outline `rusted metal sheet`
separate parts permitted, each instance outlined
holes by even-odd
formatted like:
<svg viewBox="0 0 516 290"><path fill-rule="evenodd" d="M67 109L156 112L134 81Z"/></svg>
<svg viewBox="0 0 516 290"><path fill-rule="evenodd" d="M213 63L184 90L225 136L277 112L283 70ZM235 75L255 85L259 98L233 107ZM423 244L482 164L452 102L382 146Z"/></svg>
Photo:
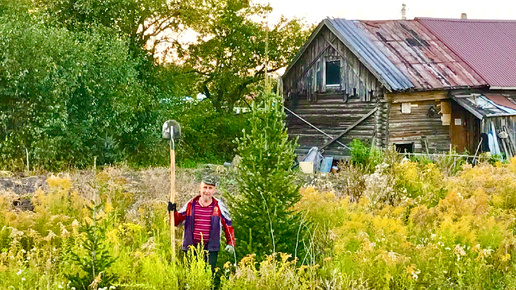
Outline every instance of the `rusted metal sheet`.
<svg viewBox="0 0 516 290"><path fill-rule="evenodd" d="M516 21L498 20L440 19L422 18L417 18L413 21L421 24L429 30L482 77L491 88L512 89L516 89L516 49Z"/></svg>
<svg viewBox="0 0 516 290"><path fill-rule="evenodd" d="M452 95L452 99L456 101L459 105L467 110L479 119L483 119L487 117L514 116L516 116L516 110L508 106L504 106L502 103L508 102L514 104L509 98L499 95L494 97L495 102L490 98L480 94L462 94L460 95ZM505 98L505 102L502 102L501 98Z"/></svg>
<svg viewBox="0 0 516 290"><path fill-rule="evenodd" d="M328 26L343 43L365 64L372 73L376 75L381 82L390 90L406 90L412 88L413 86L409 79L387 58L370 39L368 39L363 31L357 28L353 21L342 19L326 19Z"/></svg>
<svg viewBox="0 0 516 290"><path fill-rule="evenodd" d="M386 21L354 21L355 25L366 33L367 37L386 55L389 60L405 74L417 90L428 90L484 87L488 84L474 71L418 21L412 20L388 20Z"/></svg>
<svg viewBox="0 0 516 290"><path fill-rule="evenodd" d="M497 94L486 94L486 97L490 100L499 105L516 110L516 99L506 96Z"/></svg>

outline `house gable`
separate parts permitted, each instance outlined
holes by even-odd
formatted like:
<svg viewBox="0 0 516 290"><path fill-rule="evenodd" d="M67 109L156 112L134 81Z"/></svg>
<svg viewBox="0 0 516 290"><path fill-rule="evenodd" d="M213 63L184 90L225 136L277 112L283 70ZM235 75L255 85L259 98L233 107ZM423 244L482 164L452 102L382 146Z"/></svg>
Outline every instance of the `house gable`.
<svg viewBox="0 0 516 290"><path fill-rule="evenodd" d="M349 155L349 148L344 144L348 144L355 138L374 142L379 146L385 146L386 136L384 131L373 132L376 128L385 127L386 108L379 108L378 101L383 98L386 87L356 55L329 27L327 21L319 25L285 73L283 77L284 94L286 95L287 125L290 135L298 137L299 148L297 152L302 155L308 151L312 146L325 147L325 152L336 157Z"/></svg>
<svg viewBox="0 0 516 290"><path fill-rule="evenodd" d="M283 74L284 91L286 95L295 93L310 97L316 92L325 92L327 84L329 89L335 89L343 91L348 95L354 96L358 95L365 99L370 98L371 92L377 88L366 83L372 83L370 75L361 81L360 76L369 74L388 91L397 90L406 90L413 87L410 81L367 37L352 21L341 19L325 19L317 27ZM341 77L326 77L326 73L339 72ZM336 88L338 84L342 85Z"/></svg>

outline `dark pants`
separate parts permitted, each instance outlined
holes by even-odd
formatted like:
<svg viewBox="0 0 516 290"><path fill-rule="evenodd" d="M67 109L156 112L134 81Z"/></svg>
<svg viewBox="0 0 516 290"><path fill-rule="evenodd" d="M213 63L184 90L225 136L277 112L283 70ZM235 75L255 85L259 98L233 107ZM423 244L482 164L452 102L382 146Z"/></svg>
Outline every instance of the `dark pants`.
<svg viewBox="0 0 516 290"><path fill-rule="evenodd" d="M214 273L217 262L218 251L209 251L207 255L205 255L205 262L207 257L208 261L209 265L210 264L212 271L212 273Z"/></svg>

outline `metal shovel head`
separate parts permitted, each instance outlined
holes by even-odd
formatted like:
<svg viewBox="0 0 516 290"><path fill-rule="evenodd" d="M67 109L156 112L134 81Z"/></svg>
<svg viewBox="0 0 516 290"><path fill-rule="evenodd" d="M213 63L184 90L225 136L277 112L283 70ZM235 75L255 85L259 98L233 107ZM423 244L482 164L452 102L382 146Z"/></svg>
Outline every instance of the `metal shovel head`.
<svg viewBox="0 0 516 290"><path fill-rule="evenodd" d="M174 140L179 140L181 136L181 130L180 125L177 121L173 120L168 120L163 124L162 131L162 138L167 140L171 140L171 134Z"/></svg>

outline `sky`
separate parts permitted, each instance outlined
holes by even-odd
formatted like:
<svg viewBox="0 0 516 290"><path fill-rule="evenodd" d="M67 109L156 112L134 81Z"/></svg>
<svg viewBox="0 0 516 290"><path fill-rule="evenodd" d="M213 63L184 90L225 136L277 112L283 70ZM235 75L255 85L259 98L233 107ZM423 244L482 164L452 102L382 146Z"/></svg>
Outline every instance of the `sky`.
<svg viewBox="0 0 516 290"><path fill-rule="evenodd" d="M254 0L255 3L268 3L272 6L274 10L270 17L272 21L277 18L282 14L289 18L294 17L303 17L310 24L317 24L323 19L327 17L345 18L351 20L376 20L401 19L401 14L402 4L406 4L406 16L408 20L417 17L450 18L460 18L461 14L466 12L468 19L495 19L516 20L516 1L512 0L406 0L399 1L385 0L278 0Z"/></svg>

